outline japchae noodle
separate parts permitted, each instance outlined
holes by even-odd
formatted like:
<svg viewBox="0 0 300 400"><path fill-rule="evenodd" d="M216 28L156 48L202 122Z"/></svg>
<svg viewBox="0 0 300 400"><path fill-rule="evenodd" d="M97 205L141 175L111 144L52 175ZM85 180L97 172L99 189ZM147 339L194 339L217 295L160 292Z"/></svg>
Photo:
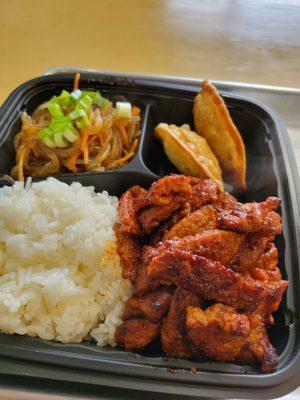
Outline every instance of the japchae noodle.
<svg viewBox="0 0 300 400"><path fill-rule="evenodd" d="M21 130L14 139L14 146L16 153L16 164L11 171L11 177L23 181L25 176L39 177L68 172L103 171L119 168L128 162L133 156L137 147L140 130L140 108L132 107L130 118L119 117L111 102L106 101L105 106L100 106L93 103L87 111L88 125L80 128L76 127L79 134L77 140L63 148L47 146L44 141L40 139L39 133L51 123L52 116L48 109L48 102L40 105L30 117L27 113L22 113L22 126ZM78 89L79 74L74 81L74 90ZM65 115L73 110L66 110Z"/></svg>

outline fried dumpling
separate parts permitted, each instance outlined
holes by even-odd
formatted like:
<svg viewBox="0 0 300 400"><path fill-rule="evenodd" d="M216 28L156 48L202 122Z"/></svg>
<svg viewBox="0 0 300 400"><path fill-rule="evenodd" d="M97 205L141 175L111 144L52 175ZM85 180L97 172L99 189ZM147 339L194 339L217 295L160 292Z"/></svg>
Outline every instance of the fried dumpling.
<svg viewBox="0 0 300 400"><path fill-rule="evenodd" d="M195 97L193 110L195 131L205 139L217 158L220 164L225 182L233 185L234 189L238 191L244 191L246 188L245 176L246 178L246 159L244 143L236 127L231 118L226 105L214 86L209 81L204 81L202 85L202 91Z"/></svg>
<svg viewBox="0 0 300 400"><path fill-rule="evenodd" d="M155 129L155 136L162 142L166 155L174 166L181 172L187 175L199 178L209 178L214 179L219 182L220 187L223 188L222 175L218 161L207 143L205 139L193 132L188 125L182 125L180 128L175 125L169 125L165 123L160 123Z"/></svg>

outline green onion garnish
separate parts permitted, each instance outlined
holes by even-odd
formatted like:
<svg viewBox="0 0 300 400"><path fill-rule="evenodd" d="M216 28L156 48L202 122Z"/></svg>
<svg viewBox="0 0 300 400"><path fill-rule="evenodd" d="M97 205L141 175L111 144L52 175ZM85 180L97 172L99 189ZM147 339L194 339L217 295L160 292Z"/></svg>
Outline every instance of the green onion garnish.
<svg viewBox="0 0 300 400"><path fill-rule="evenodd" d="M53 96L47 104L47 107L52 117L48 127L41 130L38 135L41 140L49 147L53 148L57 147L61 148L65 147L74 142L78 139L80 135L78 129L84 128L90 124L88 113L93 104L97 105L100 107L105 107L109 104L109 100L101 96L100 92L77 89L70 93L63 89L59 96Z"/></svg>
<svg viewBox="0 0 300 400"><path fill-rule="evenodd" d="M80 99L82 95L82 91L79 89L78 89L74 91L69 95L73 98L72 99L76 100Z"/></svg>
<svg viewBox="0 0 300 400"><path fill-rule="evenodd" d="M128 102L117 102L116 105L116 117L119 118L130 118L131 116L131 104Z"/></svg>
<svg viewBox="0 0 300 400"><path fill-rule="evenodd" d="M40 139L44 141L46 137L47 138L51 138L53 135L53 131L49 128L45 128L41 130L38 135Z"/></svg>
<svg viewBox="0 0 300 400"><path fill-rule="evenodd" d="M86 112L82 109L78 109L74 111L69 114L68 116L70 119L71 120L75 120L79 118L86 118L87 116Z"/></svg>
<svg viewBox="0 0 300 400"><path fill-rule="evenodd" d="M63 111L59 104L54 102L49 102L47 106L48 109L52 117L63 116Z"/></svg>
<svg viewBox="0 0 300 400"><path fill-rule="evenodd" d="M76 129L73 131L70 129L66 129L63 133L64 138L68 140L69 142L74 143L79 137L80 136Z"/></svg>
<svg viewBox="0 0 300 400"><path fill-rule="evenodd" d="M60 105L62 109L66 110L72 103L72 99L71 98L70 93L65 90L63 90L59 96L55 98L55 102L56 102Z"/></svg>
<svg viewBox="0 0 300 400"><path fill-rule="evenodd" d="M54 141L48 137L47 137L43 140L46 145L51 148L55 148L57 147Z"/></svg>
<svg viewBox="0 0 300 400"><path fill-rule="evenodd" d="M64 138L63 133L61 132L57 132L59 133L55 133L53 137L55 145L59 148L64 148L68 146L69 144Z"/></svg>

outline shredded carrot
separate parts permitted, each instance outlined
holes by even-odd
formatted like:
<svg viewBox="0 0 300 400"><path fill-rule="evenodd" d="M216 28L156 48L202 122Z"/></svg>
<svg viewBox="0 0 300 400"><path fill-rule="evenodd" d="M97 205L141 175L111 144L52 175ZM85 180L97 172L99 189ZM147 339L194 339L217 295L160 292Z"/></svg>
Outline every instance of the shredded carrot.
<svg viewBox="0 0 300 400"><path fill-rule="evenodd" d="M130 147L129 146L129 140L125 129L124 122L124 121L120 120L122 121L119 121L117 125L122 138L122 140L126 148Z"/></svg>
<svg viewBox="0 0 300 400"><path fill-rule="evenodd" d="M88 142L88 144L89 146L93 144L94 141L95 143L95 140L99 137L96 135L89 135Z"/></svg>
<svg viewBox="0 0 300 400"><path fill-rule="evenodd" d="M24 172L23 170L24 166L24 162L29 149L25 147L22 147L19 152L18 169L18 180L24 182Z"/></svg>
<svg viewBox="0 0 300 400"><path fill-rule="evenodd" d="M132 145L132 147L131 147L129 152L133 152L134 153L137 147L138 143L138 139L135 139Z"/></svg>
<svg viewBox="0 0 300 400"><path fill-rule="evenodd" d="M98 134L99 142L100 146L103 147L104 142L101 130Z"/></svg>
<svg viewBox="0 0 300 400"><path fill-rule="evenodd" d="M73 90L77 90L79 86L80 77L80 73L76 73L75 77L74 82Z"/></svg>
<svg viewBox="0 0 300 400"><path fill-rule="evenodd" d="M86 166L87 165L89 164L89 153L88 144L89 132L88 130L84 130L82 131L81 142L81 147L80 145L81 150L83 153L83 162Z"/></svg>
<svg viewBox="0 0 300 400"><path fill-rule="evenodd" d="M138 116L140 113L140 109L139 108L134 106L133 108L132 106L132 116Z"/></svg>
<svg viewBox="0 0 300 400"><path fill-rule="evenodd" d="M67 162L66 165L73 173L75 173L79 170L78 169L76 165L76 162L78 158L81 153L81 148L80 150L79 148L75 150L70 157Z"/></svg>
<svg viewBox="0 0 300 400"><path fill-rule="evenodd" d="M129 152L128 154L123 157L118 159L113 162L113 164L119 164L124 162L131 158L134 154L133 152Z"/></svg>

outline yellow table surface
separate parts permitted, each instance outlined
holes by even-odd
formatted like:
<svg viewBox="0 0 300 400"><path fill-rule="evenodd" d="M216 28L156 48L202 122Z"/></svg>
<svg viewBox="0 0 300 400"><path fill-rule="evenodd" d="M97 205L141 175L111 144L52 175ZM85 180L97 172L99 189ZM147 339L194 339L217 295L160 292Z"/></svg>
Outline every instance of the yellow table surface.
<svg viewBox="0 0 300 400"><path fill-rule="evenodd" d="M0 105L13 89L26 80L37 76L50 67L65 65L132 72L162 74L256 83L300 88L300 1L294 0L104 0L0 0ZM33 395L13 392L5 394L5 398L33 398Z"/></svg>
<svg viewBox="0 0 300 400"><path fill-rule="evenodd" d="M176 75L224 80L231 80L285 86L300 87L299 63L300 59L300 2L296 0L212 0L82 0L0 0L0 104L15 87L24 81L39 75L47 68L60 65L68 65L124 71Z"/></svg>

